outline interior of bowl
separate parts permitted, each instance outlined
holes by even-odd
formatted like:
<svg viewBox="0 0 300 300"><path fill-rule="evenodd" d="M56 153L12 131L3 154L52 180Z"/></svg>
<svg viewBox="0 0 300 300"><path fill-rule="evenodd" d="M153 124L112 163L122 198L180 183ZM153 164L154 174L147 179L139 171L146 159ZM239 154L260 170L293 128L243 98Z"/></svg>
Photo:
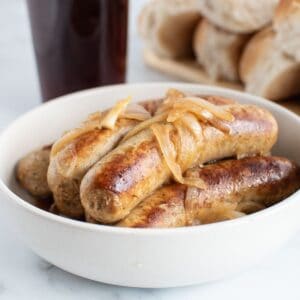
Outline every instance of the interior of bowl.
<svg viewBox="0 0 300 300"><path fill-rule="evenodd" d="M226 89L192 84L168 83L150 83L148 84L120 85L102 88L97 88L65 96L34 109L18 119L3 132L0 139L0 181L10 189L14 193L26 201L31 203L36 204L36 200L31 197L19 187L15 180L14 170L19 159L29 152L44 145L49 144L56 140L63 132L76 126L90 113L107 108L113 105L116 101L131 95L134 101L159 98L164 95L169 88L176 88L189 93L208 95L219 95L237 100L242 103L246 103L258 105L264 107L272 112L276 119L279 125L279 138L272 154L284 156L295 161L300 164L300 156L299 152L300 142L300 118L287 110L278 105L254 96Z"/></svg>

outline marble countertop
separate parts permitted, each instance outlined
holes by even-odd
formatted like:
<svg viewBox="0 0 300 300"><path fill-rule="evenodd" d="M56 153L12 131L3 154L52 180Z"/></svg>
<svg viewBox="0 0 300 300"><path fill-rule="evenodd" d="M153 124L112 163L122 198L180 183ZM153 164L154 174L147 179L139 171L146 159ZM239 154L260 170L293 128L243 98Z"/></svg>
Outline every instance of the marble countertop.
<svg viewBox="0 0 300 300"><path fill-rule="evenodd" d="M259 265L237 277L214 283L183 288L169 289L134 289L107 285L90 281L65 272L48 263L37 256L19 241L6 226L5 219L0 219L0 299L6 300L17 299L73 299L103 299L107 300L126 299L134 300L139 299L151 299L155 300L166 299L271 299L300 299L300 289L299 285L300 271L300 232L283 248L278 252L267 258ZM0 7L0 129L7 125L11 120L40 103L40 99L28 23L24 0L0 0ZM131 22L130 29L128 82L147 81L164 81L173 80L147 68L143 64L141 54L141 45L136 36L136 30ZM145 1L141 0L131 1L131 21L135 19L138 11Z"/></svg>

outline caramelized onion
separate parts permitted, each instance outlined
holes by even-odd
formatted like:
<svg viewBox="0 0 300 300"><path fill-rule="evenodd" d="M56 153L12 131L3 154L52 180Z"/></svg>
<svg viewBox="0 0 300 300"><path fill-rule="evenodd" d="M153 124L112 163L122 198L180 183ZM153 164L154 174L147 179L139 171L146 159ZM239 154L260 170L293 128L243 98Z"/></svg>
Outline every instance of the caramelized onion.
<svg viewBox="0 0 300 300"><path fill-rule="evenodd" d="M51 152L51 158L55 155L67 145L72 141L85 133L96 129L107 128L113 128L117 119L127 106L130 100L130 97L118 102L113 108L107 111L104 115L100 112L96 112L89 115L86 121L83 122L81 126L72 130L66 132L61 138L56 141L52 147Z"/></svg>
<svg viewBox="0 0 300 300"><path fill-rule="evenodd" d="M223 105L224 106L218 106L209 102L206 100L199 97L185 97L187 98L180 99L176 102L180 105L180 101L183 105L189 106L193 104L194 104L208 111L216 117L222 120L231 122L235 120L233 116L230 112L226 111L227 106Z"/></svg>
<svg viewBox="0 0 300 300"><path fill-rule="evenodd" d="M167 91L165 100L163 102L157 110L155 114L160 114L170 109L174 103L176 101L180 98L186 97L184 96L186 95L182 92L173 88L172 88Z"/></svg>
<svg viewBox="0 0 300 300"><path fill-rule="evenodd" d="M130 104L123 113L120 114L120 118L132 119L140 121L144 121L151 118L151 114L141 105L137 104Z"/></svg>
<svg viewBox="0 0 300 300"><path fill-rule="evenodd" d="M176 130L178 136L176 140L177 142L176 148L177 152L177 162L182 166L183 170L185 170L196 163L195 159L195 155L191 155L191 153L197 153L199 148L200 143L203 141L203 137L202 128L195 116L193 114L185 113L181 119L176 120L173 124Z"/></svg>
<svg viewBox="0 0 300 300"><path fill-rule="evenodd" d="M199 146L203 141L203 135L201 123L205 124L208 123L214 127L224 132L230 132L226 122L230 122L234 120L233 115L228 111L226 106L218 106L208 102L207 100L197 97L186 97L184 93L174 89L170 89L167 93L166 98L154 117L146 120L135 127L121 140L124 141L141 131L150 127L157 140L167 165L176 181L183 184L200 188L205 188L205 184L201 179L195 178L184 178L182 174L187 168L195 164L197 156L190 153L197 153ZM175 139L175 145L172 141L170 137L171 132L177 135Z"/></svg>
<svg viewBox="0 0 300 300"><path fill-rule="evenodd" d="M166 162L175 180L176 181L182 184L194 186L200 188L205 188L206 186L204 182L200 179L196 178L184 178L182 175L182 170L180 166L176 161L176 157L177 155L175 147L172 141L171 142L170 134L173 129L171 125L167 124L159 124L155 123L150 127L154 134L158 142L163 155Z"/></svg>
<svg viewBox="0 0 300 300"><path fill-rule="evenodd" d="M100 122L100 127L102 128L113 129L118 118L119 118L120 114L124 112L129 103L131 99L131 97L127 97L127 98L116 103L116 105L106 113Z"/></svg>
<svg viewBox="0 0 300 300"><path fill-rule="evenodd" d="M122 142L126 141L126 140L135 135L139 132L147 128L148 128L153 124L163 121L167 118L167 113L162 113L164 114L157 115L135 126L132 130L128 132L122 140Z"/></svg>

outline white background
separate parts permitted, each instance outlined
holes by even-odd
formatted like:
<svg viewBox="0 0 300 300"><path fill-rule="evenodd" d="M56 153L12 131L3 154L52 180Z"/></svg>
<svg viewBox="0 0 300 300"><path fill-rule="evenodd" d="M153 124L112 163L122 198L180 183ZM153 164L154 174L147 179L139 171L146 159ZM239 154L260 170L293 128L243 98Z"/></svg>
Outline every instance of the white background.
<svg viewBox="0 0 300 300"><path fill-rule="evenodd" d="M5 219L0 221L0 299L8 300L15 299L76 299L128 299L132 300L139 299L238 299L300 299L300 233L282 249L254 268L239 276L220 282L184 288L155 290L151 289L137 289L118 287L92 282L67 273L47 263L34 254L13 236L5 224ZM25 2L21 0L0 0L0 129L7 125L9 121L40 103L37 76L35 69ZM170 79L154 71L147 69L143 64L141 53L142 46L138 38L134 22L139 10L146 0L131 0L130 32L128 66L128 82L149 81L166 81Z"/></svg>

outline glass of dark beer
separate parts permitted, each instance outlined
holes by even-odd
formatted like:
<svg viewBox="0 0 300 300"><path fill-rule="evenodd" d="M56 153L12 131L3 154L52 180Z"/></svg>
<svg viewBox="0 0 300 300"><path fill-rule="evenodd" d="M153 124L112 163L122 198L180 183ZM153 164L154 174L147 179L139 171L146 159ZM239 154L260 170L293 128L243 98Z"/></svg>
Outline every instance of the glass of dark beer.
<svg viewBox="0 0 300 300"><path fill-rule="evenodd" d="M75 91L102 85L121 83L125 81L126 65L127 31L128 0L27 0L33 41L39 76L42 95L44 101Z"/></svg>

